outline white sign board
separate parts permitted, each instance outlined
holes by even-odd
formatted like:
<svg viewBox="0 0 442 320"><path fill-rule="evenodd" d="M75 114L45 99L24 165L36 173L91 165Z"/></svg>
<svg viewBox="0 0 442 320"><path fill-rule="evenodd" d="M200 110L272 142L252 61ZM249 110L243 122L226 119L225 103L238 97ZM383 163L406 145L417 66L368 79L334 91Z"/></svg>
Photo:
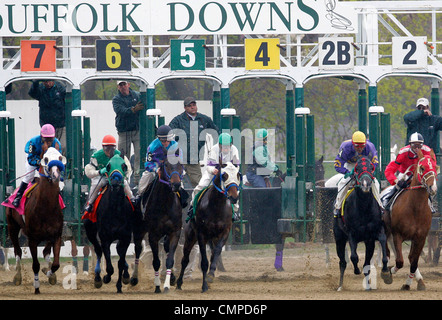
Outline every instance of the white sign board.
<svg viewBox="0 0 442 320"><path fill-rule="evenodd" d="M350 69L354 69L354 48L352 44L354 38L348 37L336 37L332 38L319 38L319 68L323 70Z"/></svg>
<svg viewBox="0 0 442 320"><path fill-rule="evenodd" d="M0 4L0 36L111 36L160 35L261 34L301 34L312 33L316 34L331 33L357 33L357 13L352 7L343 5L336 0L312 0L294 1L276 0L268 2L243 2L227 0L206 1L196 0L167 1L151 0L136 1L128 0L97 0L86 2L74 0L2 0Z"/></svg>
<svg viewBox="0 0 442 320"><path fill-rule="evenodd" d="M393 58L392 65L394 69L422 69L427 68L428 62L427 60L428 52L426 44L427 40L426 36L421 37L392 37L392 56Z"/></svg>

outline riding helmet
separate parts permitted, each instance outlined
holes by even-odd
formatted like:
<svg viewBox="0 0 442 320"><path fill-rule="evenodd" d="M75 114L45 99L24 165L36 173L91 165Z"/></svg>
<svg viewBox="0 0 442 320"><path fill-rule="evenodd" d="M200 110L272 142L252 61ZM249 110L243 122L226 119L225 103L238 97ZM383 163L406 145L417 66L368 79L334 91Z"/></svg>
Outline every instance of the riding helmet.
<svg viewBox="0 0 442 320"><path fill-rule="evenodd" d="M157 132L157 136L160 140L167 139L167 141L171 141L173 140L175 136L173 132L171 127L167 125L162 125L158 128Z"/></svg>
<svg viewBox="0 0 442 320"><path fill-rule="evenodd" d="M112 145L116 146L116 141L115 137L114 137L111 135L108 135L104 136L104 137L102 141L102 145L104 146L108 145Z"/></svg>
<svg viewBox="0 0 442 320"><path fill-rule="evenodd" d="M55 137L55 128L50 124L45 124L41 129L41 137L46 138L51 138Z"/></svg>
<svg viewBox="0 0 442 320"><path fill-rule="evenodd" d="M422 135L420 133L416 132L414 133L410 136L409 143L417 142L424 143L424 139Z"/></svg>
<svg viewBox="0 0 442 320"><path fill-rule="evenodd" d="M268 135L268 133L266 129L259 129L256 135L258 140L262 140L266 138Z"/></svg>
<svg viewBox="0 0 442 320"><path fill-rule="evenodd" d="M365 144L366 142L366 137L364 133L360 131L355 131L352 137L352 143L355 144Z"/></svg>
<svg viewBox="0 0 442 320"><path fill-rule="evenodd" d="M225 146L229 146L233 143L233 139L231 135L227 133L221 133L219 137L219 144Z"/></svg>

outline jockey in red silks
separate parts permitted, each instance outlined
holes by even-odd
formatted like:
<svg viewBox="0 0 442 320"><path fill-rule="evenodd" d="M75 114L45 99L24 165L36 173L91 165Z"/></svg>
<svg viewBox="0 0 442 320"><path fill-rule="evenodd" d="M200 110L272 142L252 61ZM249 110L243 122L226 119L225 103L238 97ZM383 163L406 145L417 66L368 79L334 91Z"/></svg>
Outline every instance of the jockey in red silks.
<svg viewBox="0 0 442 320"><path fill-rule="evenodd" d="M423 136L419 133L415 132L410 137L409 144L400 149L397 158L389 163L385 170L385 176L391 185L388 190L382 198L383 205L386 210L390 210L390 199L399 191L408 186L411 181L411 177L414 170L414 165L418 164L418 160L417 150L420 149L424 155L434 155L433 151L429 146L425 145ZM430 206L433 212L434 209L431 204Z"/></svg>

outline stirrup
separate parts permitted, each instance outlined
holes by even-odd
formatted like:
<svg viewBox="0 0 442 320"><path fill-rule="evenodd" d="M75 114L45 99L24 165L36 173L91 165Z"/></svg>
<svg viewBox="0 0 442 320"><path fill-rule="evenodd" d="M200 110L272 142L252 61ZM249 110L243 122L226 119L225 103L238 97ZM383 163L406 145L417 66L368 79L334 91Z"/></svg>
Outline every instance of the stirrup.
<svg viewBox="0 0 442 320"><path fill-rule="evenodd" d="M93 205L92 204L88 204L84 207L83 211L83 215L85 213L91 213L93 209Z"/></svg>

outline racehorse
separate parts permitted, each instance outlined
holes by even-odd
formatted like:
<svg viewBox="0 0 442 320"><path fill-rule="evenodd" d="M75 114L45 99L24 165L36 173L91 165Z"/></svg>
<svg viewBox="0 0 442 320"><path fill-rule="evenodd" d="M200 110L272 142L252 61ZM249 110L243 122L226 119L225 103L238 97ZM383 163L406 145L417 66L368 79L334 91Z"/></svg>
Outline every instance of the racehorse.
<svg viewBox="0 0 442 320"><path fill-rule="evenodd" d="M222 248L227 241L232 224L232 217L233 205L238 201L239 195L239 189L241 177L239 172L239 168L229 162L224 166L220 160L220 168L218 172L214 177L210 186L200 193L200 198L197 204L194 203L195 217L190 220L186 226L185 231L185 242L183 252L183 257L181 263L181 270L179 278L177 282L177 289L181 289L183 281L184 272L189 262L189 256L192 248L197 240L199 245L201 254L201 267L203 275L202 293L208 290L207 277L210 283L213 279L215 270ZM207 271L209 267L206 249L206 244L209 244L211 251L210 270L207 276Z"/></svg>
<svg viewBox="0 0 442 320"><path fill-rule="evenodd" d="M376 240L380 241L383 255L382 261L383 265L381 275L384 279L388 273L387 262L388 264L386 241L387 239L382 219L381 209L372 192L372 184L374 180L373 174L375 167L367 157L362 157L357 160L352 179L356 181L355 187L348 192L343 204L343 217L335 217L333 230L336 243L337 254L339 258L340 276L338 291L342 290L344 273L346 268L345 249L346 243L349 242L351 253L351 260L353 264L355 274L360 274L361 272L358 266L357 244L362 241L365 243L366 251L363 271L366 278L366 291L371 289L369 280L370 266L370 262L373 256Z"/></svg>
<svg viewBox="0 0 442 320"><path fill-rule="evenodd" d="M165 294L170 290L170 286L175 284L175 277L172 272L175 252L177 247L181 232L182 224L182 208L179 196L179 191L184 170L178 152L174 155L169 155L161 165L158 173L158 177L151 183L141 195L141 210L142 216L135 224L134 233L135 255L135 269L131 281L132 285L138 284L138 262L142 249L142 241L146 233L148 233L149 244L151 248L153 257L152 263L155 273L154 281L155 287L155 293L161 293L160 285L161 285L159 270L161 263L159 257L159 242L164 236L164 248L167 254L166 265L166 277L163 286Z"/></svg>
<svg viewBox="0 0 442 320"><path fill-rule="evenodd" d="M60 200L60 193L59 184L62 174L65 169L66 159L59 151L51 146L45 153L41 161L39 171L41 177L27 200L24 196L19 207L20 209L24 202L24 216L10 206L6 207L6 214L9 236L13 244L17 263L16 268L17 272L13 280L15 285L20 285L22 281L21 268L21 262L22 252L19 241L19 233L22 228L28 239L28 243L33 261L32 267L34 274L34 282L35 294L39 294L40 283L38 274L40 269L40 265L37 254L37 247L40 242L47 241L43 253L44 256L49 265L48 269L43 267L42 271L49 277L49 281L52 285L56 283L56 277L55 272L59 269L60 265L59 260L63 225L62 200ZM51 249L53 249L54 259L51 265L50 258ZM22 216L27 220L24 223Z"/></svg>
<svg viewBox="0 0 442 320"><path fill-rule="evenodd" d="M390 214L385 214L384 219L387 230L387 235L392 238L394 245L394 249L396 260L396 265L390 268L390 277L392 282L392 274L396 274L399 269L403 267L404 259L402 253L402 241L411 240L411 248L408 256L410 264L410 273L405 283L402 287L402 290L409 290L414 278L418 281L417 290L425 290L425 285L421 274L418 268L418 261L424 246L426 238L430 229L432 217L431 210L428 203L429 199L429 195L434 196L437 191L437 186L436 182L437 170L436 160L433 152L429 155L425 155L418 149L418 162L414 169L410 186L401 192L397 197L391 208Z"/></svg>
<svg viewBox="0 0 442 320"><path fill-rule="evenodd" d="M114 273L114 269L112 265L110 247L112 242L118 240L116 248L119 256L118 267L118 279L116 285L117 293L122 293L122 282L128 285L129 279L128 266L126 262L126 254L131 240L135 211L129 199L124 192L124 178L127 167L123 158L119 155L116 155L111 158L106 166L107 176L109 183L101 193L95 202L94 209L96 216L91 215L83 216L86 233L89 240L93 245L97 258L97 263L95 269L95 287L100 288L103 282L107 284L111 281L111 277ZM107 274L101 280L101 258L104 253L106 264L106 270Z"/></svg>

